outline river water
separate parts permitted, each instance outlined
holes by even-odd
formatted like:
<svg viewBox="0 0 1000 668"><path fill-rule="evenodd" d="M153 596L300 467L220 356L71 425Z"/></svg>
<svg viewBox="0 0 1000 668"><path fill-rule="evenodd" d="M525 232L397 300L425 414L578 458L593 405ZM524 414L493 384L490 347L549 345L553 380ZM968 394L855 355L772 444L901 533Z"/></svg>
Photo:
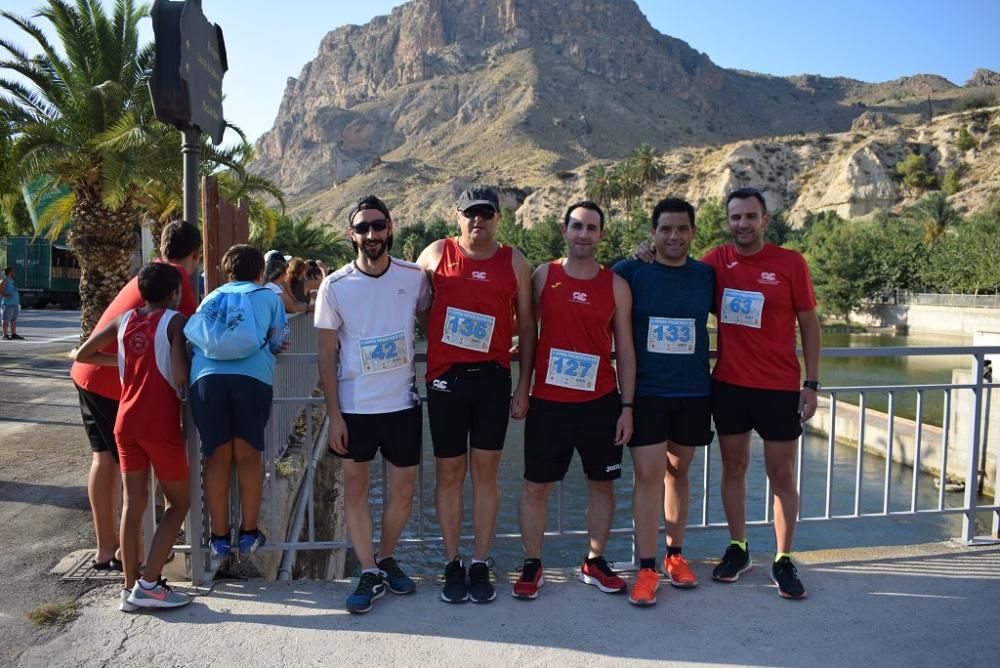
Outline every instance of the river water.
<svg viewBox="0 0 1000 668"><path fill-rule="evenodd" d="M801 522L796 530L795 547L799 550L930 542L958 536L961 529L961 515L923 515L915 516ZM952 356L937 358L853 358L824 360L821 375L825 386L878 385L951 382L951 368L970 364L967 358ZM518 532L517 503L523 479L523 421L511 421L509 425L500 471L501 500L497 534ZM803 447L801 517L823 516L826 502L827 438L807 434ZM855 500L856 449L837 444L834 453L831 507L832 515L853 513ZM830 347L969 345L963 340L903 336L825 333L824 345ZM584 529L586 486L577 456L563 485L563 522L566 530ZM865 452L860 512L881 512L885 459ZM728 541L725 528L690 528L685 543L685 554L694 559L714 559L721 555ZM752 445L752 462L748 480L748 520L753 521L765 518L765 480L761 442L755 436ZM548 566L569 566L579 563L587 550L585 536L546 539L543 558ZM436 573L445 559L441 543L424 546L402 545L396 553L413 572ZM425 420L423 473L425 482L423 493L425 532L430 537L440 536L433 505L434 466L430 437ZM616 487L617 508L613 527L630 528L632 464L628 451L623 458L623 475ZM890 510L899 511L910 509L913 480L913 469L892 464ZM717 440L710 445L708 523L721 523L725 521L718 492L721 470ZM512 570L520 564L522 553L519 539L497 539L492 552L498 572ZM689 523L701 523L704 451L697 454L690 475L692 494ZM917 509L936 508L939 499L933 476L918 475ZM749 536L753 552L766 554L774 550L773 529L769 526L750 527ZM631 536L613 536L605 553L610 560L632 561ZM925 422L940 422L940 401L925 398ZM897 398L897 414L912 413L914 400L903 394ZM549 503L549 530L557 530L557 489ZM378 508L381 491L377 460L372 488L373 508ZM945 493L945 507L961 507L963 493ZM417 536L417 504L405 535ZM978 535L989 531L988 513L977 520ZM465 517L471 514L471 485L467 480ZM471 555L471 540L462 545L463 554ZM878 398L871 396L868 405L878 410ZM464 535L472 535L468 519L463 527ZM418 364L418 378L422 378L423 366ZM936 421L932 407L937 404Z"/></svg>

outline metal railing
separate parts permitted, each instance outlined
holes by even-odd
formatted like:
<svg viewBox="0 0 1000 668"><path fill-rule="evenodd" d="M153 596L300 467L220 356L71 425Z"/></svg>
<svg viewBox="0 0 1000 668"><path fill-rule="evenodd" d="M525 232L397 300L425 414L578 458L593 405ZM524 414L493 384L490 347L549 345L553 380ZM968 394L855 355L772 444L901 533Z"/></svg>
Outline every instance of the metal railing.
<svg viewBox="0 0 1000 668"><path fill-rule="evenodd" d="M1000 294L985 295L952 293L914 293L903 290L896 290L894 294L895 298L894 303L901 305L918 305L975 308L987 308L1000 309Z"/></svg>
<svg viewBox="0 0 1000 668"><path fill-rule="evenodd" d="M986 512L992 514L992 539L1000 537L1000 505L979 503L976 482L986 469L983 454L989 440L990 392L1000 385L983 379L987 356L1000 355L1000 346L946 347L840 348L823 350L824 358L943 356L966 355L972 362L972 381L968 383L828 387L822 390L827 418L825 475L819 488L803 485L803 436L798 441L796 481L801 496L799 521L810 522L872 517L962 514L961 540L975 542L975 515ZM290 529L285 532L275 531L282 523L275 495L266 496L261 515L264 530L272 539L261 550L284 552L278 578L289 578L296 550L328 550L350 548L347 540L316 540L314 494L317 465L326 452L325 417L322 394L317 393L316 332L304 317L292 322L293 352L279 357L275 375L275 394L265 453L265 487L275 484L277 464L292 437L301 442L306 465L292 513L284 518ZM201 458L197 435L192 427L188 432L192 504L187 526L196 528L201 540L174 547L177 552L191 552L192 578L197 585L212 578L207 557L208 524L201 495ZM724 521L710 519L719 491L712 486L712 446L703 450L700 491L696 479L691 479L692 501L700 497L700 516L688 524L689 530L727 526ZM442 542L441 536L429 534L425 520L426 483L422 458L418 471L415 532L399 540L404 544L430 545ZM884 466L880 496L875 510L866 510L862 501L872 502L862 480L876 440L884 444ZM893 507L893 467L904 440L910 452L903 463L912 466L909 500L903 507ZM556 497L555 529L546 532L546 539L586 536L586 528L567 524L565 486L560 484ZM961 505L946 505L949 460L956 452L964 457L964 495ZM846 492L835 491L836 454L847 447L844 441L855 442L853 483ZM931 440L922 419L928 395L941 393L945 405L943 429ZM931 468L939 472L936 502L929 506L919 504L921 471ZM900 395L916 395L916 418L913 422L898 416L896 406ZM772 523L770 487L765 478L763 518L747 520L749 526ZM969 434L964 443L953 443L951 436L955 419L968 420ZM853 433L838 432L838 415L852 411L857 422ZM884 413L869 408L872 396L885 395L888 408ZM633 535L631 520L612 529L613 535ZM804 503L822 500L820 513L801 513ZM839 512L833 507L845 494L851 502L848 512ZM519 540L518 532L497 533L497 540ZM993 472L994 490L1000 489L1000 467ZM965 416L956 414L957 405L964 402L968 412ZM239 517L234 491L232 517ZM385 468L382 464L382 490L386 489ZM934 463L926 455L938 449ZM856 395L856 406L847 401Z"/></svg>

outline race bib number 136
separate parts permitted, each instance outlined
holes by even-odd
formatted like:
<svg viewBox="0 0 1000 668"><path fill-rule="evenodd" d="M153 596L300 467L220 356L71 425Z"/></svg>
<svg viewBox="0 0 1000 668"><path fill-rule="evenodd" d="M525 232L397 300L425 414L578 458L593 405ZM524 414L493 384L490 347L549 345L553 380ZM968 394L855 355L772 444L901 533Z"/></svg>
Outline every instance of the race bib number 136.
<svg viewBox="0 0 1000 668"><path fill-rule="evenodd" d="M494 317L470 311L448 307L446 313L442 342L458 347L479 352L488 352L493 334L495 323Z"/></svg>

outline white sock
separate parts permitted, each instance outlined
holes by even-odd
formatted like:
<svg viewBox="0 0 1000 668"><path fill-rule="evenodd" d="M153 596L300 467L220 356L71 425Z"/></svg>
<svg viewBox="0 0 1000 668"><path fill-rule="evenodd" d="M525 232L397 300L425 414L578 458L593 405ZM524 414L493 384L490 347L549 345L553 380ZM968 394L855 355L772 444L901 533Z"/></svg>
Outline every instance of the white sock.
<svg viewBox="0 0 1000 668"><path fill-rule="evenodd" d="M141 578L137 581L141 587L148 590L153 589L157 586L157 582L149 582Z"/></svg>
<svg viewBox="0 0 1000 668"><path fill-rule="evenodd" d="M471 565L480 564L484 564L488 563L484 560L473 559L471 562Z"/></svg>
<svg viewBox="0 0 1000 668"><path fill-rule="evenodd" d="M363 574L366 573L377 574L381 574L381 570L376 567L376 568L364 569L360 572Z"/></svg>

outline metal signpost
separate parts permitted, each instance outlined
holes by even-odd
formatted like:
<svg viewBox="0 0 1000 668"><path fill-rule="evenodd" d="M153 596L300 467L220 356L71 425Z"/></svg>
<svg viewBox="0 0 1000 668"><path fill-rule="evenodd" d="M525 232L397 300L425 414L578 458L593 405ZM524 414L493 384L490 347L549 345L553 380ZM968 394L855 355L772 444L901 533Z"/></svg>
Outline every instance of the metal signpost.
<svg viewBox="0 0 1000 668"><path fill-rule="evenodd" d="M155 62L149 86L155 114L160 121L172 125L182 131L183 181L183 217L187 221L197 224L200 146L200 133L207 133L216 145L221 144L226 126L222 107L222 82L228 66L222 30L217 24L210 23L202 12L201 0L156 0L151 10L154 32Z"/></svg>

